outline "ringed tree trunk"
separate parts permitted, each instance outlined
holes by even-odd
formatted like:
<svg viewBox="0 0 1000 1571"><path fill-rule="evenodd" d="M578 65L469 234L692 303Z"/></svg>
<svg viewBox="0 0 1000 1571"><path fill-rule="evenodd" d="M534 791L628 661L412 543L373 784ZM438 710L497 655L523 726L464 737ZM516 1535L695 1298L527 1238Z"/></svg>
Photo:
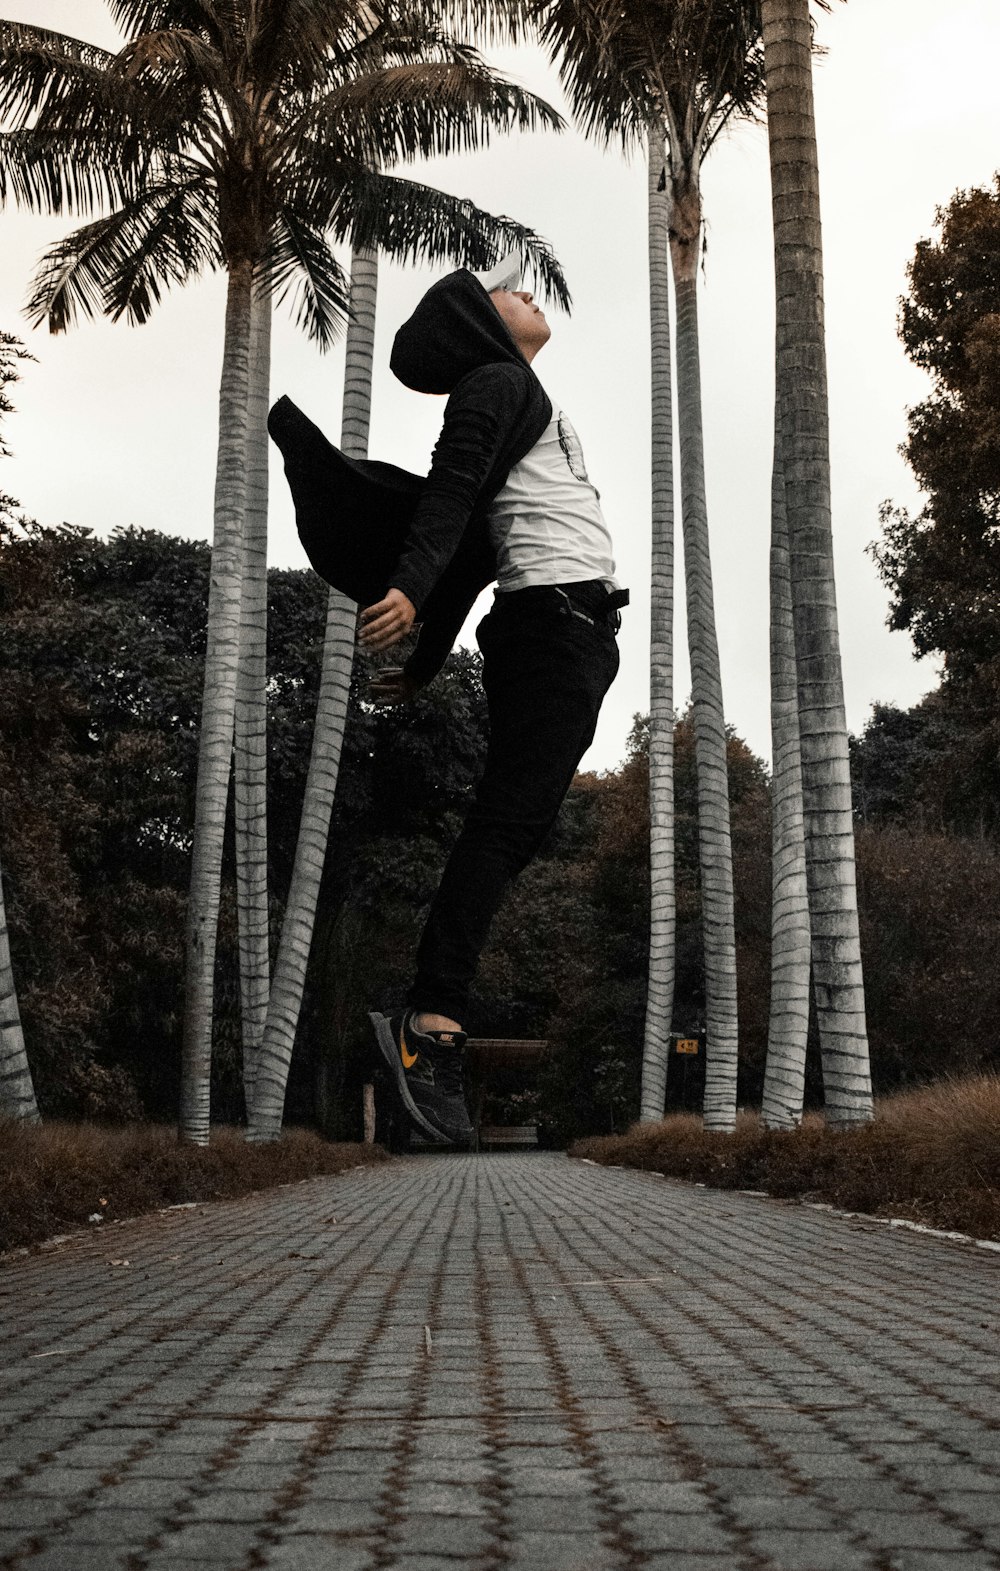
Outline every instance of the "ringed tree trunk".
<svg viewBox="0 0 1000 1571"><path fill-rule="evenodd" d="M761 1116L767 1128L788 1129L798 1124L802 1114L809 1013L810 963L810 936L803 817L795 652L780 432L776 428L772 490L772 530L770 556L771 608L770 646L772 755L772 882L771 981L767 1051Z"/></svg>
<svg viewBox="0 0 1000 1571"><path fill-rule="evenodd" d="M343 741L355 647L357 606L333 588L329 597L320 689L296 854L269 1002L257 1076L248 1138L255 1141L275 1140L280 1136L286 1087L303 995ZM350 307L347 335L341 448L352 457L365 457L368 446L377 285L377 253L356 248L352 253Z"/></svg>
<svg viewBox="0 0 1000 1571"><path fill-rule="evenodd" d="M701 230L701 200L696 168L671 173L672 195L670 237L677 319L677 372L683 541L697 774L699 842L706 990L707 1041L704 1116L706 1129L725 1131L733 1129L736 1113L738 1044L737 991L732 860L725 723L714 606L705 486L698 321L697 278Z"/></svg>
<svg viewBox="0 0 1000 1571"><path fill-rule="evenodd" d="M191 880L187 924L187 956L183 1033L180 1138L198 1144L208 1144L210 1123L210 1084L215 960L223 846L232 755L240 640L242 536L247 494L248 406L253 283L252 269L247 262L230 268L220 398L220 422L205 673L200 731Z"/></svg>
<svg viewBox="0 0 1000 1571"><path fill-rule="evenodd" d="M812 40L808 0L762 0L774 225L777 304L777 397L785 487L797 676L807 872L812 936L812 964L822 1056L827 1120L838 1125L860 1124L873 1116L859 932L852 807L833 564L828 414L818 167L812 89Z"/></svg>
<svg viewBox="0 0 1000 1571"><path fill-rule="evenodd" d="M29 1123L40 1123L32 1076L27 1058L12 967L2 881L0 876L0 1116Z"/></svg>
<svg viewBox="0 0 1000 1571"><path fill-rule="evenodd" d="M666 151L663 127L651 126L648 135L648 223L651 341L652 445L650 700L649 773L651 898L648 985L643 1048L640 1118L643 1122L660 1120L664 1113L675 983L676 909L674 853L673 731L674 727L672 651L673 619L673 536L674 530L672 392L668 246L670 205L665 182Z"/></svg>
<svg viewBox="0 0 1000 1571"><path fill-rule="evenodd" d="M235 717L235 837L244 1090L248 1108L252 1102L254 1081L267 1010L270 981L267 810L267 571L269 439L266 426L270 391L272 304L269 293L255 285L250 347L247 501L243 538L240 652Z"/></svg>

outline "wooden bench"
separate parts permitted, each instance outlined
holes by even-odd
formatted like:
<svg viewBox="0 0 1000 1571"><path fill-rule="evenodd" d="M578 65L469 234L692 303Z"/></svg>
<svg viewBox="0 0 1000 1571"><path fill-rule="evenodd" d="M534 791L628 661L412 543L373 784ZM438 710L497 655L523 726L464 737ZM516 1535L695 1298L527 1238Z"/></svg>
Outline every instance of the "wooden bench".
<svg viewBox="0 0 1000 1571"><path fill-rule="evenodd" d="M510 1148L536 1148L538 1143L537 1134L537 1124L527 1124L512 1126L492 1126L480 1124L477 1129L478 1149Z"/></svg>

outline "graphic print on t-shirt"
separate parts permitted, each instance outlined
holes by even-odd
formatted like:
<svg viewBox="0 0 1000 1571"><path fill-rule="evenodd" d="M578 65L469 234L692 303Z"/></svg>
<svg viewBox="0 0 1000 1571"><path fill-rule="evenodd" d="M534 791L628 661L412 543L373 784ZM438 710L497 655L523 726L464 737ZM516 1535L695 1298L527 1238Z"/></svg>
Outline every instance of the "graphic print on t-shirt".
<svg viewBox="0 0 1000 1571"><path fill-rule="evenodd" d="M599 493L589 480L581 444L575 430L562 411L559 412L557 426L559 442L571 472L577 479L591 486L595 494L599 499Z"/></svg>
<svg viewBox="0 0 1000 1571"><path fill-rule="evenodd" d="M491 507L489 517L490 539L497 557L497 582L500 593L540 585L601 579L611 588L617 588L612 544L596 490L588 476L581 445L572 424L556 406L548 426L529 453L513 467Z"/></svg>

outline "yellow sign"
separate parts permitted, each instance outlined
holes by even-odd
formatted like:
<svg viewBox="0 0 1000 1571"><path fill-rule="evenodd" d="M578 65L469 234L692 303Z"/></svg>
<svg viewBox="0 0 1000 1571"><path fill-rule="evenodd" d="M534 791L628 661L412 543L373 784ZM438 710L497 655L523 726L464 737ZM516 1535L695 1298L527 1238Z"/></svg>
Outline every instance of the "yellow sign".
<svg viewBox="0 0 1000 1571"><path fill-rule="evenodd" d="M676 1045L676 1050L678 1054L687 1054L696 1055L699 1050L699 1043L697 1039L678 1039Z"/></svg>

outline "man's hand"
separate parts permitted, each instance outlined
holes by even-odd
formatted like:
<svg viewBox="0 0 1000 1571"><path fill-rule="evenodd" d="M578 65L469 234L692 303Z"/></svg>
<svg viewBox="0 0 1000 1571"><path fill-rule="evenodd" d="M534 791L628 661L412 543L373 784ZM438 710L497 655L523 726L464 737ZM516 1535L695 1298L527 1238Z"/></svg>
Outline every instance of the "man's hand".
<svg viewBox="0 0 1000 1571"><path fill-rule="evenodd" d="M367 652L380 652L392 646L407 635L415 619L415 607L406 595L397 589L391 587L382 600L362 610L359 616L358 642Z"/></svg>
<svg viewBox="0 0 1000 1571"><path fill-rule="evenodd" d="M420 685L401 668L391 668L384 671L370 681L368 696L373 703L394 704L411 701L420 689Z"/></svg>

